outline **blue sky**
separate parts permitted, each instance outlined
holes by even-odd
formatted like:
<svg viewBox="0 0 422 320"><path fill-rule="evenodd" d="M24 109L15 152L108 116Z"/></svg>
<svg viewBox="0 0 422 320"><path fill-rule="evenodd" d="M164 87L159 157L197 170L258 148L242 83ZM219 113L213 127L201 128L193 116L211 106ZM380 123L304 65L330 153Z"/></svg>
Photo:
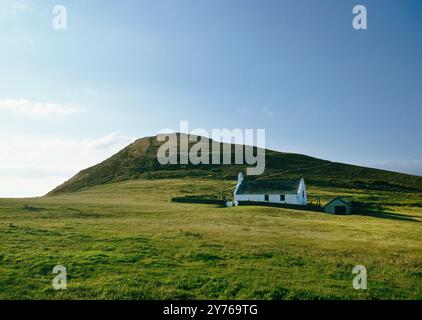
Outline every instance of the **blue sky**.
<svg viewBox="0 0 422 320"><path fill-rule="evenodd" d="M0 0L0 148L0 196L30 196L43 194L81 169L104 159L137 137L156 134L162 128L179 128L179 120L189 120L191 128L266 128L267 147L283 151L298 152L331 160L383 168L422 175L421 121L422 115L422 2L417 0L340 1L332 0L231 0L165 0L143 1L81 0L67 1ZM68 29L60 31L52 29L52 8L59 3L67 7ZM368 10L368 30L355 31L352 26L353 6L364 4Z"/></svg>

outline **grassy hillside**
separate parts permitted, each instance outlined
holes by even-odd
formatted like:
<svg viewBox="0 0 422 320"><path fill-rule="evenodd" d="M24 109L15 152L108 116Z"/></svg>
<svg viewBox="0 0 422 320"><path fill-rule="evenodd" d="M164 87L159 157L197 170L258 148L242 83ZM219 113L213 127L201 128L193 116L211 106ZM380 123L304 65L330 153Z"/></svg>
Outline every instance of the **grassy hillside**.
<svg viewBox="0 0 422 320"><path fill-rule="evenodd" d="M51 192L50 195L55 195L65 192L75 191L101 184L138 179L160 179L194 177L209 178L225 180L235 180L239 171L245 171L245 165L173 165L161 166L156 159L157 151L160 145L156 137L146 137L135 142L100 164L82 171L71 179ZM416 192L422 192L422 177L415 176L337 163L297 154L284 153L266 150L266 172L258 179L298 179L304 176L308 185L323 187L344 187L371 190L382 190ZM231 147L234 160L234 144ZM220 147L222 153L223 143Z"/></svg>
<svg viewBox="0 0 422 320"><path fill-rule="evenodd" d="M103 163L83 171L45 197L33 199L0 199L0 299L237 299L422 299L421 275L422 261L422 177L408 175L330 162L301 155L267 151L267 168L265 174L256 179L270 180L306 178L310 201L322 200L322 204L339 195L364 205L351 216L333 216L317 212L264 207L248 207L226 208L215 205L176 203L170 200L175 197L209 197L233 193L237 174L246 166L160 166L156 159L158 144L155 137L140 139ZM358 291L352 288L352 268L362 264L368 269L368 291ZM55 265L65 265L68 273L68 290L56 291L52 289L53 269Z"/></svg>
<svg viewBox="0 0 422 320"><path fill-rule="evenodd" d="M364 213L352 216L333 216L319 213L260 207L223 208L213 205L187 204L174 203L169 200L175 196L210 194L233 188L233 181L192 178L158 180L137 180L101 185L82 191L36 199L0 200L0 299L162 299L166 298L295 299L422 299L421 275L422 261L422 243L421 234L422 208L413 206L389 206L389 202L397 203L398 199L412 199L412 203L422 203L422 194L405 191L387 191L310 187L310 195L331 198L335 195L346 195L354 199L369 199L383 204L387 210L376 215ZM368 291L359 291L352 289L352 268L357 264L366 266L368 273ZM66 266L69 278L68 289L64 291L52 290L53 267L60 264Z"/></svg>

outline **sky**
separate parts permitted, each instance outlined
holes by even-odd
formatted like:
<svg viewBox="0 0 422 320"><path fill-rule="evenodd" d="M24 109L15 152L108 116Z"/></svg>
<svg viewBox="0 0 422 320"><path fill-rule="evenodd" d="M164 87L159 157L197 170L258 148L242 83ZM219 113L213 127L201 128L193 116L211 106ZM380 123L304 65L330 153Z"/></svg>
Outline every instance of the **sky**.
<svg viewBox="0 0 422 320"><path fill-rule="evenodd" d="M0 0L0 197L18 197L41 196L83 169L104 160L137 138L154 135L164 128L178 130L180 121L188 120L191 128L218 129L223 128L266 129L266 148L310 155L324 159L422 175L422 36L422 2L418 0L190 0L59 0ZM368 30L354 30L353 25L353 6L363 4L368 12ZM55 5L65 5L67 12L67 30L57 30L53 26Z"/></svg>

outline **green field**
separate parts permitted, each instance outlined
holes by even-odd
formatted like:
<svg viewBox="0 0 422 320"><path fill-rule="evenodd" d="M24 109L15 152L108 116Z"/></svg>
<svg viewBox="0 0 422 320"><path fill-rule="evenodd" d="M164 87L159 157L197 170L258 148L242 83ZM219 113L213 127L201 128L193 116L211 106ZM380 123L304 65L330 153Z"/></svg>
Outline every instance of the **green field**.
<svg viewBox="0 0 422 320"><path fill-rule="evenodd" d="M77 192L36 199L0 200L0 299L247 299L422 299L422 196L420 192L329 188L321 186L309 187L311 201L320 197L325 201L337 195L344 195L351 199L382 206L382 212L363 212L350 216L332 216L327 214L265 207L247 207L227 208L211 205L172 203L171 197L190 195L219 194L231 189L235 181L198 178L184 178L161 180L136 180L100 185ZM363 264L368 270L368 291L354 290L352 286L352 267ZM68 273L68 290L56 291L52 289L53 269L57 265L65 265Z"/></svg>

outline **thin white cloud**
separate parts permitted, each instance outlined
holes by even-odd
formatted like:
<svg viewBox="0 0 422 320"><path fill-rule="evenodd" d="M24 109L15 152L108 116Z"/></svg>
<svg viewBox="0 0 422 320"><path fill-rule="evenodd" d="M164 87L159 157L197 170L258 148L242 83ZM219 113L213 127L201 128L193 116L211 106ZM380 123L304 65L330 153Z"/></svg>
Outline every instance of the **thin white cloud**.
<svg viewBox="0 0 422 320"><path fill-rule="evenodd" d="M0 101L0 111L4 110L13 112L27 116L31 116L44 117L52 115L63 115L61 116L69 115L77 113L85 112L85 109L66 105L62 105L54 103L36 102L32 102L28 100L22 99L4 99Z"/></svg>
<svg viewBox="0 0 422 320"><path fill-rule="evenodd" d="M20 0L0 0L0 17L3 17L14 16L19 13L23 12L29 9L29 5L25 2Z"/></svg>
<svg viewBox="0 0 422 320"><path fill-rule="evenodd" d="M264 107L263 109L262 107L262 112L266 115L270 117L272 117L274 114L274 112L270 109L268 107Z"/></svg>
<svg viewBox="0 0 422 320"><path fill-rule="evenodd" d="M261 112L265 115L270 117L274 115L274 112L270 109L267 107L263 107L262 109L261 107ZM248 107L244 107L244 106L242 107L237 107L235 110L236 112L241 113L248 113L250 110Z"/></svg>
<svg viewBox="0 0 422 320"><path fill-rule="evenodd" d="M422 160L414 160L404 159L402 160L396 160L374 161L364 161L356 163L356 164L368 167L377 168L392 171L405 173L422 176Z"/></svg>
<svg viewBox="0 0 422 320"><path fill-rule="evenodd" d="M236 110L237 111L235 112L246 113L250 110L246 107L237 107Z"/></svg>
<svg viewBox="0 0 422 320"><path fill-rule="evenodd" d="M83 143L88 149L99 150L116 149L120 148L121 145L125 145L129 144L134 141L134 138L131 138L117 131L103 137L95 139L89 139L84 141Z"/></svg>
<svg viewBox="0 0 422 320"><path fill-rule="evenodd" d="M0 197L42 196L77 173L81 170L96 164L104 160L134 141L135 139L118 132L114 132L103 137L90 139L37 138L28 136L14 137L0 137L0 179Z"/></svg>

